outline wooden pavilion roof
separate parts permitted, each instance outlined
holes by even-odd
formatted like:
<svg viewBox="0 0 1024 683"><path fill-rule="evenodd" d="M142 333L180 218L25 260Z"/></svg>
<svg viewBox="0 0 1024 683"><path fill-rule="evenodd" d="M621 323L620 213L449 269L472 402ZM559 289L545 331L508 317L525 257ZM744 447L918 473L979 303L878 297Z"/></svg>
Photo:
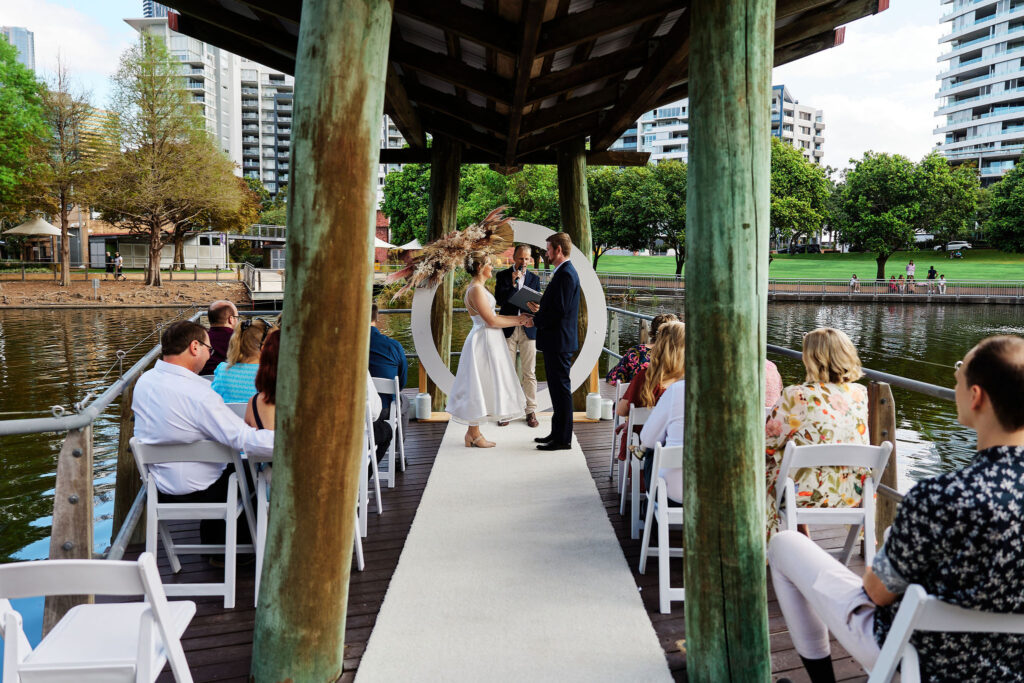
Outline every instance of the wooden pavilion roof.
<svg viewBox="0 0 1024 683"><path fill-rule="evenodd" d="M465 143L469 148L464 160L512 167L525 163L551 163L555 144L589 136L591 155L626 163L626 154L605 151L645 112L687 96L690 41L689 6L694 0L395 0L387 74L385 112L391 116L412 150L390 150L396 161L427 161L426 134L442 134ZM170 15L171 28L286 73L294 74L302 3L273 0L165 0L180 16ZM845 36L843 25L886 8L889 0L776 0L775 65L781 65L840 44Z"/></svg>

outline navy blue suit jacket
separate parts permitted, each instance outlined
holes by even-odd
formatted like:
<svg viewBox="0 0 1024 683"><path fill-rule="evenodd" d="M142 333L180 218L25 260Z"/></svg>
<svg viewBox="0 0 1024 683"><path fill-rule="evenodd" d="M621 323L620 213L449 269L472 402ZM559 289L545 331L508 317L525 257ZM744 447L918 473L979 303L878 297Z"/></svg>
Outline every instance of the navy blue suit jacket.
<svg viewBox="0 0 1024 683"><path fill-rule="evenodd" d="M522 310L513 305L508 304L508 299L516 290L512 284L513 267L497 272L495 279L495 298L499 308L499 315L517 316L521 313L530 313L530 310ZM538 274L527 269L524 285L540 292L540 280ZM523 329L529 339L537 339L537 330L533 327ZM507 327L502 329L506 338L511 337L515 329L514 327Z"/></svg>
<svg viewBox="0 0 1024 683"><path fill-rule="evenodd" d="M399 342L383 334L375 326L371 326L369 345L369 369L371 376L389 379L398 376L401 388L406 385L408 365L404 350ZM392 399L390 394L380 394L382 402L382 414L387 414L391 404Z"/></svg>
<svg viewBox="0 0 1024 683"><path fill-rule="evenodd" d="M540 351L552 353L572 353L578 349L578 324L580 292L578 275L570 261L564 261L554 274L545 290L539 303L539 309L534 318L534 324L537 330L537 347Z"/></svg>

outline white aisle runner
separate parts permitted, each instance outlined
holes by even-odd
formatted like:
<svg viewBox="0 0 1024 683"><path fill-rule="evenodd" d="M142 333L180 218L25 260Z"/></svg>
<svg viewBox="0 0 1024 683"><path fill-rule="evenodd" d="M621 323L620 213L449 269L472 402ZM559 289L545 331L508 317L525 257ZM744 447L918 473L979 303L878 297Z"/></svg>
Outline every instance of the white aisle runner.
<svg viewBox="0 0 1024 683"><path fill-rule="evenodd" d="M499 444L491 450L464 447L465 427L452 422L448 427L406 543L355 678L360 683L407 681L671 681L666 661L578 443L570 451L536 452L532 438L550 431L546 420L535 430L520 421L503 428L486 424L484 434Z"/></svg>

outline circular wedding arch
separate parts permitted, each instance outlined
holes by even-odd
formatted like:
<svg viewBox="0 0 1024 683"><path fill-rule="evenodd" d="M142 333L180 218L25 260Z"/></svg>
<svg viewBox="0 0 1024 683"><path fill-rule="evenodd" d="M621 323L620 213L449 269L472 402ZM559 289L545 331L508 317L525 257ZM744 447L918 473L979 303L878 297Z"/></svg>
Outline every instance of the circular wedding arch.
<svg viewBox="0 0 1024 683"><path fill-rule="evenodd" d="M607 329L606 302L602 285L588 257L574 245L570 258L579 278L582 298L586 301L588 313L588 325L578 357L571 367L570 376L573 391L585 382L600 358ZM411 323L414 346L420 362L430 379L447 394L451 394L455 376L443 362L435 346L431 332L431 309L436 290L435 286L418 288L414 292L411 311ZM512 224L515 242L546 248L546 239L556 231L537 224L514 220ZM538 412L547 410L552 406L547 388L537 392Z"/></svg>

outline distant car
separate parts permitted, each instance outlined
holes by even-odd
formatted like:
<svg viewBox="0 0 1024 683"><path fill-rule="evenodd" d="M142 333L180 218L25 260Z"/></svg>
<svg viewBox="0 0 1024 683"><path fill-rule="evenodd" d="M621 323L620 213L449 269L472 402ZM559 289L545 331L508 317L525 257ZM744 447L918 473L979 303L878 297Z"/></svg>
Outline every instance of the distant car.
<svg viewBox="0 0 1024 683"><path fill-rule="evenodd" d="M965 241L953 241L946 244L944 248L942 244L934 247L934 250L939 251L944 249L947 251L955 251L972 248L971 244Z"/></svg>

